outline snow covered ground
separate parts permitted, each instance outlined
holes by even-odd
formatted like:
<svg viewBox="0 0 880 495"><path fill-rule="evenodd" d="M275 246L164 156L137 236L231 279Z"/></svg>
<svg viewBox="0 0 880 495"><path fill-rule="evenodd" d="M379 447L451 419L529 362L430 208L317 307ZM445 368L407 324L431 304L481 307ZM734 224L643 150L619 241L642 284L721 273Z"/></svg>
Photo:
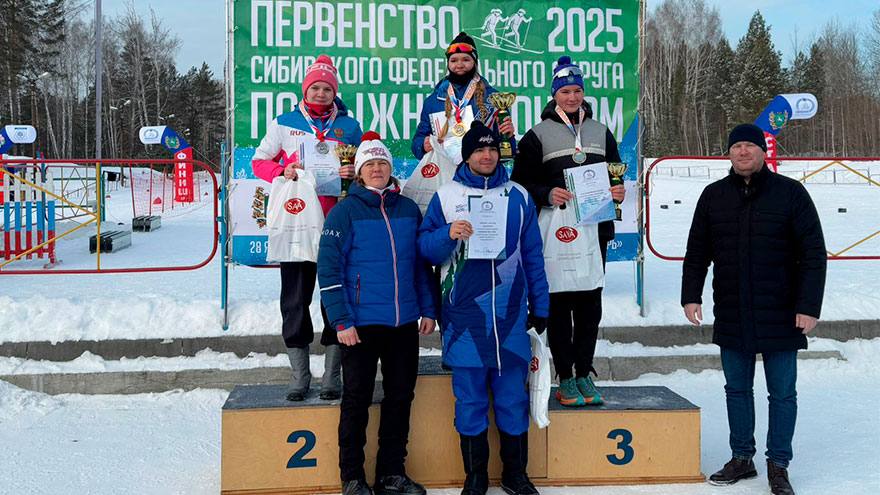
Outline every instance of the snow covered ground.
<svg viewBox="0 0 880 495"><path fill-rule="evenodd" d="M221 391L205 390L124 396L47 395L26 391L0 381L0 488L0 494L215 494L220 491L220 410L227 394ZM880 338L869 341L858 340L838 344L848 361L822 360L799 362L799 418L794 443L795 458L790 468L792 482L800 495L875 495L880 492L880 401L876 385L880 377L876 356L880 353ZM665 385L702 408L702 470L708 475L728 460L726 413L723 392L723 377L718 370L694 374L680 371L667 376L647 375L637 380L614 385ZM766 388L759 368L755 388L759 478L721 489L704 484L631 486L627 487L541 488L544 495L639 495L768 494L763 459L767 421ZM430 495L456 495L460 490L430 490ZM502 490L493 487L489 494L500 495Z"/></svg>
<svg viewBox="0 0 880 495"><path fill-rule="evenodd" d="M218 254L208 265L196 271L102 275L0 275L0 342L42 340L46 341L224 336L220 306L220 259ZM645 286L647 317L641 317L635 299L635 263L629 262L609 263L604 300L603 326L673 325L685 323L679 303L681 262L665 261L646 251ZM661 255L682 256L693 207L704 185L726 170L728 162L685 162L665 163L652 179L652 240ZM194 264L207 257L211 248L213 211L207 202L184 213L164 219L160 229L151 233L133 233L133 247L102 256L102 266L177 266ZM819 174L807 184L821 214L829 249L835 252L880 229L880 219L875 212L880 202L880 187L854 183L853 174L840 172L836 178ZM277 299L280 289L278 270L237 266L230 270L230 335L274 334L279 331L281 322ZM880 261L834 261L830 263L822 319L880 319L880 295L875 274L880 270ZM64 268L95 266L94 256L88 254L86 233L74 239L59 241L58 251ZM122 190L111 194L109 223L130 221L131 197ZM856 247L846 254L880 255L880 235ZM704 294L706 323L712 322L710 284L708 280ZM880 164L856 165L876 180L880 180ZM33 261L10 265L7 269L38 268L43 262ZM791 165L785 169L795 174L804 169ZM312 305L312 313L318 323L317 303ZM844 206L848 213L837 213Z"/></svg>

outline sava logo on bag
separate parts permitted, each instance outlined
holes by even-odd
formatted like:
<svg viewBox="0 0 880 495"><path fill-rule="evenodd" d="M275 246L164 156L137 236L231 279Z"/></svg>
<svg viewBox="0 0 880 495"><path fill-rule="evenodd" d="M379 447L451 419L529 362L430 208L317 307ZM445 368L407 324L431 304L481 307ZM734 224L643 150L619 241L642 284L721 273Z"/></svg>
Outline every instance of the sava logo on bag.
<svg viewBox="0 0 880 495"><path fill-rule="evenodd" d="M436 176L440 171L439 167L434 163L429 163L421 168L421 173L424 178L432 178Z"/></svg>
<svg viewBox="0 0 880 495"><path fill-rule="evenodd" d="M537 372L540 368L539 364L539 359L537 356L533 356L530 361L530 371L533 373Z"/></svg>
<svg viewBox="0 0 880 495"><path fill-rule="evenodd" d="M555 234L557 238L561 241L565 243L569 243L573 241L578 237L578 233L576 229L572 227L564 226L558 229Z"/></svg>
<svg viewBox="0 0 880 495"><path fill-rule="evenodd" d="M305 201L299 198L294 198L287 201L284 206L285 210L290 214L297 215L305 209L306 205Z"/></svg>

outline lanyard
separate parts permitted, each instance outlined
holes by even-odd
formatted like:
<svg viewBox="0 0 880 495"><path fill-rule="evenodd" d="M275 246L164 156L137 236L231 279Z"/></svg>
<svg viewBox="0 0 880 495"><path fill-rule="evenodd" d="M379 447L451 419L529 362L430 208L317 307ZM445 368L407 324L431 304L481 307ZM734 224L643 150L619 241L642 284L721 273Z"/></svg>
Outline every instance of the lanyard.
<svg viewBox="0 0 880 495"><path fill-rule="evenodd" d="M452 83L450 83L447 89L447 94L454 109L456 123L462 123L461 114L461 109L468 105L476 89L476 85L480 80L479 76L473 78L468 85L461 101L456 98Z"/></svg>
<svg viewBox="0 0 880 495"><path fill-rule="evenodd" d="M338 108L334 103L333 107L325 124L318 126L309 114L308 110L305 105L304 101L300 101L299 106L300 111L316 136L319 142L323 142L325 139L325 132L331 128L338 114Z"/></svg>
<svg viewBox="0 0 880 495"><path fill-rule="evenodd" d="M564 111L557 105L555 111L562 121L574 135L575 139L575 149L577 152L581 152L581 135L580 131L584 121L585 116L585 112L583 108L579 108L579 123L576 129Z"/></svg>

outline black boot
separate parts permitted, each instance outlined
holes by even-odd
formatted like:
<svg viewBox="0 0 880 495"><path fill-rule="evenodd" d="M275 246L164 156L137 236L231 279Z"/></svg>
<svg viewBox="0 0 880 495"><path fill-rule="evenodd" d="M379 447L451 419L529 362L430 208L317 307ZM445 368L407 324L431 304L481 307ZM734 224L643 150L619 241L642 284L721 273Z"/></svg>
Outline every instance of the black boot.
<svg viewBox="0 0 880 495"><path fill-rule="evenodd" d="M386 476L378 477L374 487L374 493L377 495L426 495L426 491L424 487L405 475L390 475Z"/></svg>
<svg viewBox="0 0 880 495"><path fill-rule="evenodd" d="M743 479L749 479L757 477L757 472L754 464L751 459L740 459L735 457L725 464L723 468L710 476L708 483L721 486L733 484Z"/></svg>
<svg viewBox="0 0 880 495"><path fill-rule="evenodd" d="M528 458L528 432L515 436L504 433L499 430L501 457L503 464L501 487L507 493L511 495L538 495L539 493L526 474L526 470Z"/></svg>
<svg viewBox="0 0 880 495"><path fill-rule="evenodd" d="M770 486L772 495L796 495L789 481L787 469L777 465L768 459L767 462L767 471L769 486Z"/></svg>
<svg viewBox="0 0 880 495"><path fill-rule="evenodd" d="M488 473L489 448L488 444L487 430L475 436L460 435L460 441L462 456L466 477L461 495L485 495L488 489L489 480Z"/></svg>
<svg viewBox="0 0 880 495"><path fill-rule="evenodd" d="M353 480L342 483L342 495L373 495L373 492L365 480L361 479Z"/></svg>

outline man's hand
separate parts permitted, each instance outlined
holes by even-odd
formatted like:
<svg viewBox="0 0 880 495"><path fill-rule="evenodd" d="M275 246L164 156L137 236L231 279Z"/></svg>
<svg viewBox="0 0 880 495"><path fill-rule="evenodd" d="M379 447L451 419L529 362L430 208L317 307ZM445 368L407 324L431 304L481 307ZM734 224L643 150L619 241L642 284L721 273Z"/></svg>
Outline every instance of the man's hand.
<svg viewBox="0 0 880 495"><path fill-rule="evenodd" d="M529 314L527 318L527 328L534 328L538 334L542 334L547 328L547 318L535 316Z"/></svg>
<svg viewBox="0 0 880 495"><path fill-rule="evenodd" d="M434 332L436 328L436 324L435 320L427 317L421 317L419 324L419 334L425 336L429 335Z"/></svg>
<svg viewBox="0 0 880 495"><path fill-rule="evenodd" d="M283 175L285 179L292 180L297 180L297 168L300 168L300 164L297 162L292 162L287 164L284 168Z"/></svg>
<svg viewBox="0 0 880 495"><path fill-rule="evenodd" d="M337 337L340 343L347 346L352 346L360 343L361 341L359 338L356 328L353 326L337 333Z"/></svg>
<svg viewBox="0 0 880 495"><path fill-rule="evenodd" d="M701 308L701 304L695 303L689 303L684 306L684 312L686 317L693 325L698 326L700 325L703 318Z"/></svg>
<svg viewBox="0 0 880 495"><path fill-rule="evenodd" d="M449 233L450 238L454 240L466 240L473 234L473 230L472 226L468 221L464 220L459 220L451 223Z"/></svg>
<svg viewBox="0 0 880 495"><path fill-rule="evenodd" d="M612 195L612 199L616 202L620 203L624 201L625 197L625 187L622 185L615 185L609 189Z"/></svg>
<svg viewBox="0 0 880 495"><path fill-rule="evenodd" d="M802 329L802 333L806 335L816 327L818 320L817 318L808 315L800 314L796 314L796 327Z"/></svg>
<svg viewBox="0 0 880 495"><path fill-rule="evenodd" d="M554 206L559 206L568 201L574 198L573 194L565 189L556 187L550 191L549 200L550 204Z"/></svg>

